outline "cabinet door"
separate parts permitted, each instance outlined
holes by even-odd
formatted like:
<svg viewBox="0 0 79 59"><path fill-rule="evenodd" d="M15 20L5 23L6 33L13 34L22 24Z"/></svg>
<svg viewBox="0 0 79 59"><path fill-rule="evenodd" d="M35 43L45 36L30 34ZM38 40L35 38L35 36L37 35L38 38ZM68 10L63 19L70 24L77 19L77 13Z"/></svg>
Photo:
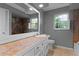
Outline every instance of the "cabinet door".
<svg viewBox="0 0 79 59"><path fill-rule="evenodd" d="M38 43L36 47L35 45L35 55L39 55L40 52L41 54L42 48L42 43L40 41L39 45Z"/></svg>
<svg viewBox="0 0 79 59"><path fill-rule="evenodd" d="M42 54L42 50L38 52L35 56L44 56Z"/></svg>
<svg viewBox="0 0 79 59"><path fill-rule="evenodd" d="M48 52L48 42L47 39L44 43L43 41L43 56L46 56Z"/></svg>
<svg viewBox="0 0 79 59"><path fill-rule="evenodd" d="M25 56L34 56L34 48L31 49L27 52L23 55Z"/></svg>

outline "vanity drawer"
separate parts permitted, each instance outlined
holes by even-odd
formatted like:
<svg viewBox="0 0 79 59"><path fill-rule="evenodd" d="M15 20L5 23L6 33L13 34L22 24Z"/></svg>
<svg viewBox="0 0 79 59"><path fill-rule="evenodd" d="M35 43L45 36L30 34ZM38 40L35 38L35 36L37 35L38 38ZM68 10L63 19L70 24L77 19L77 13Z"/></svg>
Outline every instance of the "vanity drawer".
<svg viewBox="0 0 79 59"><path fill-rule="evenodd" d="M42 44L40 44L36 46L35 49L35 55L36 55L41 52L42 48Z"/></svg>

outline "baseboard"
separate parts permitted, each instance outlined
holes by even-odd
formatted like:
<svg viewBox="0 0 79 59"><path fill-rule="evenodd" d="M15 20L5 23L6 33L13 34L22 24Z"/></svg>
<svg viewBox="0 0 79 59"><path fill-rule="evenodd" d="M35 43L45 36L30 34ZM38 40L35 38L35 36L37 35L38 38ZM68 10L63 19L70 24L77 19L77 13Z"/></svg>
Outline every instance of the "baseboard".
<svg viewBox="0 0 79 59"><path fill-rule="evenodd" d="M58 45L56 45L56 47L61 48L69 49L70 50L75 50L72 48L66 47Z"/></svg>

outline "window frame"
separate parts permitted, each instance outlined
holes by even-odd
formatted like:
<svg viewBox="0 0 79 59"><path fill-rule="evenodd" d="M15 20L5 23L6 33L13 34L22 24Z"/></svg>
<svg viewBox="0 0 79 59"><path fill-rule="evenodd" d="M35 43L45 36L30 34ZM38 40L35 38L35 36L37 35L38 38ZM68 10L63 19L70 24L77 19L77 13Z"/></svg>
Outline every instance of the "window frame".
<svg viewBox="0 0 79 59"><path fill-rule="evenodd" d="M54 27L57 25L54 24L56 24L55 20L53 20L53 26L54 30L70 30L70 18L69 20L69 27L67 28L58 28ZM69 17L69 13L64 13L62 14L54 15L54 19L55 19L55 17L66 14L68 15L68 19Z"/></svg>
<svg viewBox="0 0 79 59"><path fill-rule="evenodd" d="M35 18L31 18L30 23L30 28L28 29L32 29L37 30L38 28L38 18L36 16ZM32 24L37 24L37 28L31 28ZM31 23L32 19L37 19L37 23L32 23L32 21Z"/></svg>

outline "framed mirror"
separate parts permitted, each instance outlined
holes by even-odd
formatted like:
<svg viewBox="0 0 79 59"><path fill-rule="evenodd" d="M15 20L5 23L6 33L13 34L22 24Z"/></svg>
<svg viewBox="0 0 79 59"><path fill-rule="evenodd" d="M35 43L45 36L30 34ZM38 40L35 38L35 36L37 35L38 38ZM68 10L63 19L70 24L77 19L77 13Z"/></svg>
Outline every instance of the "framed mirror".
<svg viewBox="0 0 79 59"><path fill-rule="evenodd" d="M33 6L28 3L3 3L1 4L0 5L0 25L1 23L0 28L0 44L6 43L9 42L18 40L32 36L34 36L40 33L40 18L39 14L40 14L38 10L33 7Z"/></svg>

